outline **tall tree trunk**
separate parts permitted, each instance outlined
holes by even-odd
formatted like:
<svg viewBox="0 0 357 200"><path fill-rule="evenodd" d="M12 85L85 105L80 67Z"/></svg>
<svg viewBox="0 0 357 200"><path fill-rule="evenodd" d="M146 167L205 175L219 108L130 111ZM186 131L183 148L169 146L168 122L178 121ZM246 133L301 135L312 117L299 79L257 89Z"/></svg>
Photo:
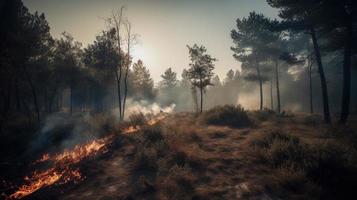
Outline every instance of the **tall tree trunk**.
<svg viewBox="0 0 357 200"><path fill-rule="evenodd" d="M20 94L19 87L19 83L18 78L16 78L15 87L16 104L16 111L20 112L21 110Z"/></svg>
<svg viewBox="0 0 357 200"><path fill-rule="evenodd" d="M37 116L37 121L39 126L40 126L41 120L40 115L40 111L37 98L37 94L35 88L35 87L25 65L22 65L25 75L26 78L30 86L31 92L33 97L33 101L35 108Z"/></svg>
<svg viewBox="0 0 357 200"><path fill-rule="evenodd" d="M274 106L273 93L273 80L271 77L270 82L270 94L271 106L271 110L274 110Z"/></svg>
<svg viewBox="0 0 357 200"><path fill-rule="evenodd" d="M277 99L277 110L279 114L281 111L281 107L280 94L280 90L279 75L279 63L278 59L276 59L275 68L276 79L276 83Z"/></svg>
<svg viewBox="0 0 357 200"><path fill-rule="evenodd" d="M1 115L0 122L0 133L1 135L4 125L6 122L8 118L8 114L10 109L11 99L11 84L8 84L7 93L6 95L4 90L2 97L3 95L4 105L3 104L2 109L0 115Z"/></svg>
<svg viewBox="0 0 357 200"><path fill-rule="evenodd" d="M258 78L260 90L260 110L263 110L263 85L261 76L260 72L260 68L258 63L256 60L256 67Z"/></svg>
<svg viewBox="0 0 357 200"><path fill-rule="evenodd" d="M130 22L128 22L126 28L127 26L127 64L125 71L124 82L124 93L123 104L122 113L122 117L124 120L125 113L126 101L128 89L128 82L127 84L128 75L130 64L130 60L131 36L131 26Z"/></svg>
<svg viewBox="0 0 357 200"><path fill-rule="evenodd" d="M117 47L118 54L121 58L119 64L119 75L117 69L115 70L117 82L118 99L119 109L119 117L121 121L122 119L122 106L121 87L121 81L122 71L123 61L121 49L121 41L120 32L122 21L122 19L124 7L122 6L118 17L113 12L113 19L115 24Z"/></svg>
<svg viewBox="0 0 357 200"><path fill-rule="evenodd" d="M203 89L204 88L200 87L200 113L202 113L203 109Z"/></svg>
<svg viewBox="0 0 357 200"><path fill-rule="evenodd" d="M44 100L44 104L43 102L44 105L44 109L43 107L42 110L45 114L46 113L48 112L48 92L46 86L44 89L44 96L43 94L44 98L43 96Z"/></svg>
<svg viewBox="0 0 357 200"><path fill-rule="evenodd" d="M59 90L58 95L58 111L61 111L62 109L62 105L63 107L62 103L63 105L63 91L61 90Z"/></svg>
<svg viewBox="0 0 357 200"><path fill-rule="evenodd" d="M124 91L123 106L122 113L122 117L124 120L125 113L126 101L128 89L128 82L127 84L128 74L130 64L129 66L129 63L126 69L124 80Z"/></svg>
<svg viewBox="0 0 357 200"><path fill-rule="evenodd" d="M313 43L318 69L320 77L322 93L323 101L324 119L325 123L330 124L331 124L331 119L329 107L328 92L326 80L322 63L320 51L316 36L316 33L314 28L311 28L311 35Z"/></svg>
<svg viewBox="0 0 357 200"><path fill-rule="evenodd" d="M57 88L55 89L54 89L50 97L48 109L49 113L52 113L54 101L55 101L57 92Z"/></svg>
<svg viewBox="0 0 357 200"><path fill-rule="evenodd" d="M309 91L310 107L310 113L312 114L314 113L313 106L313 94L312 79L312 68L313 62L312 64L311 58L308 58L308 62L309 74Z"/></svg>
<svg viewBox="0 0 357 200"><path fill-rule="evenodd" d="M117 70L115 71L117 84L117 92L118 96L119 112L119 119L122 120L122 110L121 95L121 88L120 84L121 80L121 67L119 68L120 70L119 75Z"/></svg>
<svg viewBox="0 0 357 200"><path fill-rule="evenodd" d="M70 114L72 114L73 110L73 86L71 82L70 89Z"/></svg>
<svg viewBox="0 0 357 200"><path fill-rule="evenodd" d="M197 90L195 86L192 86L191 91L192 89L192 95L194 103L195 109L195 110L197 113L199 109L197 95Z"/></svg>
<svg viewBox="0 0 357 200"><path fill-rule="evenodd" d="M346 31L347 31L344 49L343 71L343 79L342 100L342 105L340 120L339 122L343 124L346 123L349 113L350 102L351 90L351 61L352 41L353 35L352 22L347 24Z"/></svg>

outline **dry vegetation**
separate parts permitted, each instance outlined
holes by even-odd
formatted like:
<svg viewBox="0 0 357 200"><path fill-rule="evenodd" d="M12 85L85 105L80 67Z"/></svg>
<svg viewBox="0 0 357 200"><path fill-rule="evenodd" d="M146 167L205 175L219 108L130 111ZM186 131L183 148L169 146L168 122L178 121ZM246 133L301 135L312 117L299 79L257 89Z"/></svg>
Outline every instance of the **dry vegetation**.
<svg viewBox="0 0 357 200"><path fill-rule="evenodd" d="M189 113L180 113L169 115L160 123L153 126L145 126L137 132L126 135L119 134L122 126L116 125L104 116L97 117L95 126L117 133L117 137L106 154L81 163L80 168L86 178L77 185L66 185L47 188L33 194L29 199L100 199L104 200L117 199L253 199L346 199L351 195L356 195L353 184L357 177L356 129L354 120L350 125L341 127L337 126L330 127L322 124L321 117L316 115L296 114L277 115L267 110L260 112L248 112L240 107L225 106L215 108L200 115ZM140 125L145 124L145 116L137 114L130 117L129 125ZM238 122L225 116L238 117Z"/></svg>

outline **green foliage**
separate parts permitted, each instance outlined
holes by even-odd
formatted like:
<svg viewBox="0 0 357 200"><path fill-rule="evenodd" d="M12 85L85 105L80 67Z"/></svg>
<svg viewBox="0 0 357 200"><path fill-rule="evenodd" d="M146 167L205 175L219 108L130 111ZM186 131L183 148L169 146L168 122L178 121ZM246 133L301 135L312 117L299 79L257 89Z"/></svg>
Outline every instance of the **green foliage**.
<svg viewBox="0 0 357 200"><path fill-rule="evenodd" d="M240 128L241 127L246 127L252 125L251 121L248 116L247 113L242 106L224 105L226 106L217 106L207 111L206 111L200 116L203 123L207 124L216 125L223 125Z"/></svg>
<svg viewBox="0 0 357 200"><path fill-rule="evenodd" d="M176 86L178 81L177 78L177 73L172 71L172 70L173 69L169 68L164 72L165 73L161 75L162 79L163 79L161 83L163 87L167 88L171 88L171 89L175 87Z"/></svg>
<svg viewBox="0 0 357 200"><path fill-rule="evenodd" d="M191 63L190 62L190 67L188 71L188 76L190 80L192 85L202 90L206 88L207 86L212 84L210 79L214 76L213 72L214 66L213 62L217 60L206 53L207 49L203 46L199 46L195 43L192 47L188 46Z"/></svg>
<svg viewBox="0 0 357 200"><path fill-rule="evenodd" d="M154 84L149 71L144 65L144 63L140 60L139 59L136 63L133 64L132 85L134 92L134 98L138 100L143 100L152 99L155 97Z"/></svg>
<svg viewBox="0 0 357 200"><path fill-rule="evenodd" d="M94 71L100 82L108 83L113 82L115 78L115 70L117 70L122 57L117 53L116 38L116 33L114 29L107 31L103 31L100 35L96 36L96 39L93 44L89 44L87 48L84 51L83 60L84 64Z"/></svg>

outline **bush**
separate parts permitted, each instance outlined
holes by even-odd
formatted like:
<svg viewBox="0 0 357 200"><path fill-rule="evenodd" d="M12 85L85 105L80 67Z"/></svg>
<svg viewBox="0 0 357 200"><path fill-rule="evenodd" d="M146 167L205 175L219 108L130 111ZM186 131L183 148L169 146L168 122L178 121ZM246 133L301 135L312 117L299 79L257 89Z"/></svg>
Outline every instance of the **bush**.
<svg viewBox="0 0 357 200"><path fill-rule="evenodd" d="M146 148L144 147L140 149L135 155L133 163L133 168L134 172L143 171L150 171L156 173L157 169L158 169L156 152L155 151L153 148Z"/></svg>
<svg viewBox="0 0 357 200"><path fill-rule="evenodd" d="M157 126L145 126L142 130L142 132L144 139L146 143L150 143L153 144L161 141L164 140L164 136L162 135L162 131L161 127L156 125Z"/></svg>
<svg viewBox="0 0 357 200"><path fill-rule="evenodd" d="M304 177L317 187L322 188L321 195L324 199L334 199L348 196L349 195L357 195L357 193L353 187L354 182L357 178L357 154L355 149L346 146L337 142L315 142L311 144L306 144L300 141L298 137L278 132L272 132L261 136L252 141L252 145L257 153L257 155L262 157L264 161L270 164L270 166L279 171L285 173L275 174L281 186L291 190L296 190L302 183ZM286 171L291 171L292 175L287 176Z"/></svg>
<svg viewBox="0 0 357 200"><path fill-rule="evenodd" d="M217 106L209 110L204 112L201 116L201 121L206 124L215 125L224 125L238 128L241 127L246 127L251 125L251 122L247 114L247 113L242 106L224 105L226 106Z"/></svg>
<svg viewBox="0 0 357 200"><path fill-rule="evenodd" d="M261 154L264 159L276 167L285 164L293 165L298 167L298 165L305 163L306 155L305 148L303 144L301 144L299 138L291 135L285 134L278 132L271 132L271 133L264 135L253 142L253 146L254 145L261 149Z"/></svg>
<svg viewBox="0 0 357 200"><path fill-rule="evenodd" d="M160 177L159 182L158 180L158 185L160 189L160 194L158 195L162 198L159 199L166 199L189 200L193 199L193 198L195 191L193 184L194 180L194 176L190 168L186 166L182 166L174 165L168 171L167 175L165 176Z"/></svg>
<svg viewBox="0 0 357 200"><path fill-rule="evenodd" d="M131 125L134 126L138 126L146 124L146 119L144 114L140 112L138 113L134 113L129 116L129 120Z"/></svg>
<svg viewBox="0 0 357 200"><path fill-rule="evenodd" d="M274 113L276 112L267 108L262 109L264 110L259 110L254 112L255 115L258 120L262 121L266 121L272 117L275 116L276 113Z"/></svg>
<svg viewBox="0 0 357 200"><path fill-rule="evenodd" d="M324 123L323 122L323 121L321 117L321 116L314 114L306 116L303 120L303 124L312 126L316 126L316 125Z"/></svg>
<svg viewBox="0 0 357 200"><path fill-rule="evenodd" d="M320 185L324 187L324 198L334 199L338 197L342 199L345 199L351 195L356 196L357 192L354 188L355 180L357 180L357 155L354 149L349 148L342 144L334 143L326 143L314 146L310 148L310 154L312 155L313 161L311 165L306 167L306 173L309 178ZM337 195L334 197L332 196Z"/></svg>

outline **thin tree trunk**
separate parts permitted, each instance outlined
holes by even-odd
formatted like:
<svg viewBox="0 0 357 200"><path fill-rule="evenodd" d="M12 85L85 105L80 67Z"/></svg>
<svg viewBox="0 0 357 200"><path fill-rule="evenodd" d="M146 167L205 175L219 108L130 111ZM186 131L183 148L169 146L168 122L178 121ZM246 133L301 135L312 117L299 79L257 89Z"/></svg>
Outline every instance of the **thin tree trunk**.
<svg viewBox="0 0 357 200"><path fill-rule="evenodd" d="M120 70L119 75L117 70L115 71L117 84L117 92L118 96L119 112L119 119L122 120L122 110L121 95L120 80L121 82L121 67Z"/></svg>
<svg viewBox="0 0 357 200"><path fill-rule="evenodd" d="M58 94L58 111L61 111L62 110L63 102L63 92L61 89Z"/></svg>
<svg viewBox="0 0 357 200"><path fill-rule="evenodd" d="M274 110L274 106L273 93L273 80L271 77L270 82L270 94L271 106L271 110Z"/></svg>
<svg viewBox="0 0 357 200"><path fill-rule="evenodd" d="M329 107L328 92L326 80L322 63L320 51L316 36L316 33L314 28L311 28L311 33L314 49L315 54L318 68L319 73L320 77L322 93L323 101L324 115L324 119L325 123L330 124L331 124L331 119Z"/></svg>
<svg viewBox="0 0 357 200"><path fill-rule="evenodd" d="M55 101L57 92L57 88L55 89L54 90L54 91L50 97L49 105L48 109L49 113L52 113L54 101Z"/></svg>
<svg viewBox="0 0 357 200"><path fill-rule="evenodd" d="M72 114L73 110L73 86L71 83L70 88L70 114Z"/></svg>
<svg viewBox="0 0 357 200"><path fill-rule="evenodd" d="M260 90L260 110L263 110L263 85L261 77L259 65L257 61L256 62L256 67L258 78Z"/></svg>
<svg viewBox="0 0 357 200"><path fill-rule="evenodd" d="M42 109L44 113L48 112L48 108L47 110L48 106L48 94L46 86L44 89L44 101L43 105L44 103L44 108L42 108Z"/></svg>
<svg viewBox="0 0 357 200"><path fill-rule="evenodd" d="M16 111L20 112L21 110L20 94L19 87L19 82L17 77L16 79L15 88L16 104Z"/></svg>
<svg viewBox="0 0 357 200"><path fill-rule="evenodd" d="M343 71L343 79L342 100L342 105L340 120L339 122L342 124L346 123L349 113L350 102L351 90L351 60L352 42L353 32L351 23L348 23L347 27L346 28L347 32L344 50Z"/></svg>
<svg viewBox="0 0 357 200"><path fill-rule="evenodd" d="M122 120L122 106L121 87L121 82L123 58L121 56L122 52L121 51L121 45L120 30L122 22L122 16L124 8L125 7L121 7L120 13L118 17L113 14L113 18L115 25L116 32L117 36L116 35L117 44L117 48L118 54L121 58L119 64L119 75L117 69L115 70L117 82L118 99L119 109L119 119Z"/></svg>
<svg viewBox="0 0 357 200"><path fill-rule="evenodd" d="M200 113L202 113L203 107L203 91L202 82L202 78L200 81L200 87L201 85L200 89L201 101L201 106Z"/></svg>
<svg viewBox="0 0 357 200"><path fill-rule="evenodd" d="M126 101L128 89L128 85L127 80L128 78L129 64L126 69L124 81L124 93L123 106L122 113L122 117L124 120L125 113Z"/></svg>
<svg viewBox="0 0 357 200"><path fill-rule="evenodd" d="M280 94L280 90L279 75L279 63L278 59L276 59L275 68L276 79L276 83L277 99L277 110L279 114L281 111L281 107Z"/></svg>
<svg viewBox="0 0 357 200"><path fill-rule="evenodd" d="M25 75L26 78L30 86L31 92L33 97L33 101L35 108L37 116L37 120L39 126L41 122L40 113L37 97L37 95L34 85L25 65L22 65Z"/></svg>
<svg viewBox="0 0 357 200"><path fill-rule="evenodd" d="M10 109L11 97L11 84L8 84L7 94L6 95L4 91L3 98L4 102L3 109L1 110L0 127L0 133L2 133L3 128L8 118L8 113Z"/></svg>
<svg viewBox="0 0 357 200"><path fill-rule="evenodd" d="M131 25L129 21L127 24L127 32L128 36L127 44L127 64L125 72L124 81L124 93L123 104L122 115L122 119L124 119L125 113L126 101L128 89L128 82L127 84L128 75L130 64L130 52L131 34Z"/></svg>
<svg viewBox="0 0 357 200"><path fill-rule="evenodd" d="M313 106L313 94L312 79L312 68L313 62L312 64L311 58L308 59L309 75L309 89L310 105L310 113L312 114L314 113Z"/></svg>
<svg viewBox="0 0 357 200"><path fill-rule="evenodd" d="M195 107L195 111L198 112L199 109L197 95L197 91L195 86L192 86L191 91L192 89L192 95Z"/></svg>
<svg viewBox="0 0 357 200"><path fill-rule="evenodd" d="M23 103L23 107L25 110L28 118L28 122L30 125L32 120L31 113L31 112L29 108L24 99L21 99L22 105Z"/></svg>

